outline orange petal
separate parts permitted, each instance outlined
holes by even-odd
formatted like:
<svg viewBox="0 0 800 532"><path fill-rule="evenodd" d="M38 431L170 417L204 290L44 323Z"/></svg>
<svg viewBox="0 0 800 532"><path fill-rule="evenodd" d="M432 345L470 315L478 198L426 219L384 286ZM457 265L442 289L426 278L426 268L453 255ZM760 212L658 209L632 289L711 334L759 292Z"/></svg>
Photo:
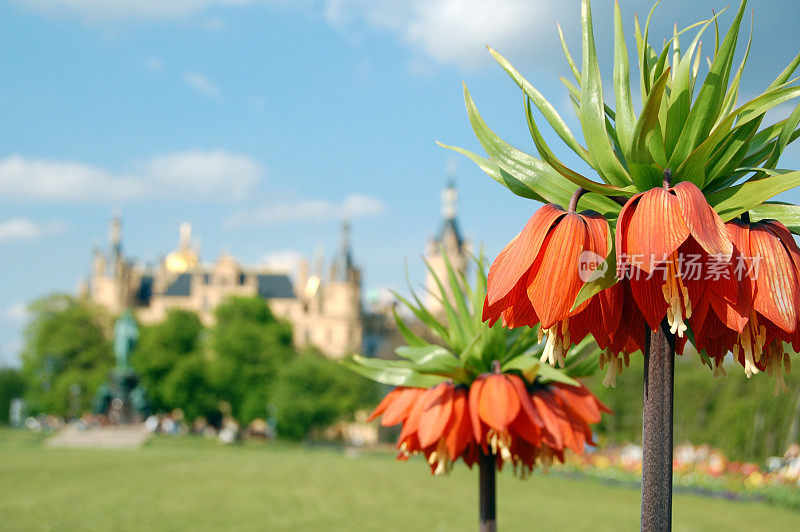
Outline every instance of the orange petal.
<svg viewBox="0 0 800 532"><path fill-rule="evenodd" d="M469 415L474 436L477 443L485 448L484 436L484 432L479 414L479 402L481 393L484 386L486 377L484 376L478 376L470 386L468 399L469 405Z"/></svg>
<svg viewBox="0 0 800 532"><path fill-rule="evenodd" d="M792 261L783 244L775 234L762 224L754 224L750 231L750 239L751 249L754 255L760 257L756 279L756 287L754 303L754 308L779 328L790 333L796 329L798 292L797 278Z"/></svg>
<svg viewBox="0 0 800 532"><path fill-rule="evenodd" d="M473 435L468 408L468 398L465 389L456 389L454 393L452 413L452 422L447 432L446 441L451 461L455 461L464 451L473 439Z"/></svg>
<svg viewBox="0 0 800 532"><path fill-rule="evenodd" d="M678 199L684 220L690 233L705 251L710 255L721 255L729 261L733 247L724 223L716 212L711 208L703 194L697 186L686 180L677 184L672 189Z"/></svg>
<svg viewBox="0 0 800 532"><path fill-rule="evenodd" d="M384 427L394 425L403 421L407 418L416 401L425 390L417 388L404 388L397 396L395 400L386 408L381 423Z"/></svg>
<svg viewBox="0 0 800 532"><path fill-rule="evenodd" d="M555 204L547 204L535 212L521 232L500 252L490 268L488 276L488 301L489 307L506 296L530 267L539 253L540 247L553 225L566 212Z"/></svg>
<svg viewBox="0 0 800 532"><path fill-rule="evenodd" d="M791 258L796 270L800 270L800 251L790 231L780 222L776 220L763 220L761 223L776 235L784 245Z"/></svg>
<svg viewBox="0 0 800 532"><path fill-rule="evenodd" d="M581 388L570 386L554 384L551 388L552 393L561 399L564 406L571 410L587 423L598 423L601 419L600 411L589 391L584 388L585 394L581 393Z"/></svg>
<svg viewBox="0 0 800 532"><path fill-rule="evenodd" d="M543 427L543 422L533 406L528 392L522 379L514 375L508 375L508 377L515 389L520 402L521 412L516 419L519 420L520 418L527 417L534 426Z"/></svg>
<svg viewBox="0 0 800 532"><path fill-rule="evenodd" d="M563 441L558 420L550 407L542 397L548 394L543 391L532 393L531 399L534 406L542 419L545 429L553 440L554 449L561 449L563 446Z"/></svg>
<svg viewBox="0 0 800 532"><path fill-rule="evenodd" d="M397 399L399 395L402 395L404 388L398 387L392 390L387 394L370 415L367 419L367 423L375 419L383 413L391 403Z"/></svg>
<svg viewBox="0 0 800 532"><path fill-rule="evenodd" d="M656 330L666 314L668 306L663 296L662 287L664 283L663 279L660 273L656 273L648 280L647 278L648 274L634 267L630 284L632 293L637 305L651 330Z"/></svg>
<svg viewBox="0 0 800 532"><path fill-rule="evenodd" d="M420 418L418 433L420 444L423 448L434 444L441 438L450 420L453 407L453 385L449 383L443 382L432 388L430 395L426 394L427 401Z"/></svg>
<svg viewBox="0 0 800 532"><path fill-rule="evenodd" d="M416 396L417 399L414 403L409 413L408 417L404 420L401 432L398 439L398 445L400 445L407 440L414 440L418 447L417 429L418 431L419 423L426 401L426 395L432 391L429 389L424 391ZM408 449L415 451L420 449L413 448L415 449Z"/></svg>
<svg viewBox="0 0 800 532"><path fill-rule="evenodd" d="M528 273L522 278L511 292L502 301L507 302L502 314L503 321L503 325L509 328L513 328L523 326L534 326L540 321L527 295L527 285L530 274Z"/></svg>
<svg viewBox="0 0 800 532"><path fill-rule="evenodd" d="M688 238L690 233L681 213L681 206L676 196L661 188L655 188L643 193L630 216L627 227L623 226L623 248L617 251L628 254L626 260L640 266L645 272L650 273L655 265L673 253Z"/></svg>
<svg viewBox="0 0 800 532"><path fill-rule="evenodd" d="M509 426L519 413L521 406L514 386L504 374L492 374L486 378L479 397L478 412L481 420L497 431L507 431Z"/></svg>
<svg viewBox="0 0 800 532"><path fill-rule="evenodd" d="M550 328L556 322L568 317L578 293L583 285L579 272L581 253L589 247L589 235L587 225L577 213L569 213L563 217L550 233L542 245L542 249L532 269L533 276L528 287L528 295L539 318L543 328Z"/></svg>

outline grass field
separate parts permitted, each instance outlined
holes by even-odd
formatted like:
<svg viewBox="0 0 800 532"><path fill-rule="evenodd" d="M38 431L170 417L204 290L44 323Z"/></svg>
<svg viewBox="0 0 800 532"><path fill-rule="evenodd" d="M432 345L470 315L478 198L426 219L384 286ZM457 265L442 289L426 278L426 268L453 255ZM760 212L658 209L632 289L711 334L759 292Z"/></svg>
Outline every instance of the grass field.
<svg viewBox="0 0 800 532"><path fill-rule="evenodd" d="M221 530L476 530L476 472L458 466L449 477L433 478L420 460L400 464L388 453L366 453L353 457L334 449L310 449L281 443L224 447L198 438L159 438L138 451L44 449L36 437L4 431L0 435L0 530ZM539 474L523 482L506 473L499 476L498 509L500 530L638 530L639 494L637 490L608 486L598 481ZM800 530L800 514L756 502L734 502L677 494L674 503L674 530Z"/></svg>

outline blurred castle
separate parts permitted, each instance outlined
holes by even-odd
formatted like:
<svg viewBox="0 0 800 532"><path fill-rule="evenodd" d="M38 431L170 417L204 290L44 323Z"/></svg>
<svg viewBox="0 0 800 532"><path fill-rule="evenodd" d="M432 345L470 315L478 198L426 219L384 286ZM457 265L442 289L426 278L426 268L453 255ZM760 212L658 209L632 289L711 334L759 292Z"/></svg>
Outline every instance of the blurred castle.
<svg viewBox="0 0 800 532"><path fill-rule="evenodd" d="M155 266L144 266L125 257L123 253L121 217L115 215L111 221L109 235L109 252L95 250L90 276L80 291L115 316L127 308L133 309L141 323L148 324L162 321L170 309L183 309L196 312L205 324L213 324L215 307L229 296L257 296L266 299L273 314L292 323L295 346L300 347L314 345L331 358L339 358L351 353L376 354L388 330L391 314L387 309L377 310L380 316L371 315L362 307L361 272L354 262L350 242L350 226L347 221L343 225L339 250L330 265L328 275L321 275L322 268L309 272L308 261L301 260L293 283L290 272L272 269L266 266L244 266L228 253L223 253L213 265L202 263L188 223L181 224L179 246ZM443 221L440 231L428 244L426 259L441 278L446 280L445 265L441 250L445 250L453 265L463 272L467 262L468 245L459 232L456 216L457 191L452 176L443 194ZM427 282L428 289L435 289L435 282L429 272ZM428 299L435 310L442 308L436 299Z"/></svg>

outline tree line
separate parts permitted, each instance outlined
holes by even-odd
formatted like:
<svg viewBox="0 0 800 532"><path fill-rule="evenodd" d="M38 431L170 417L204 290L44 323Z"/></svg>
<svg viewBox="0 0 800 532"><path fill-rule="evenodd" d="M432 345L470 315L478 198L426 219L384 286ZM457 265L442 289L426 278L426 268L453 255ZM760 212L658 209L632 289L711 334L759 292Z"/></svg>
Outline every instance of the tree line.
<svg viewBox="0 0 800 532"><path fill-rule="evenodd" d="M138 374L154 411L165 412L180 409L189 423L204 417L210 424L219 424L223 416L231 416L244 426L256 419L274 418L279 436L295 439L307 438L313 430L323 428L360 410L373 405L378 395L374 385L312 349L298 351L293 347L291 325L275 317L262 298L232 297L215 308L215 326L205 327L196 313L178 309L170 310L162 323L140 327L140 341L129 362ZM29 414L45 413L68 417L90 410L96 390L106 382L115 363L111 341L113 320L103 308L73 296L58 294L39 299L30 305L31 319L25 330L25 344L20 371L6 370L0 373L0 417L0 422L7 421L8 403L13 396L24 395ZM3 386L15 379L16 388Z"/></svg>

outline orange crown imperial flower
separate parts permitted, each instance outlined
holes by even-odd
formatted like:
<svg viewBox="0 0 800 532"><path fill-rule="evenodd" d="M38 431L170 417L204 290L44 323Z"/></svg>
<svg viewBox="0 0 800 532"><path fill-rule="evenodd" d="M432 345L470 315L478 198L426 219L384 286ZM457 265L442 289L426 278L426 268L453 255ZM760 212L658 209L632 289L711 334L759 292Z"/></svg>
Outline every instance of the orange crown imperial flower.
<svg viewBox="0 0 800 532"><path fill-rule="evenodd" d="M734 276L739 290L735 304L714 298L703 306L697 321L692 322L698 349L706 349L716 360L718 369L726 352L730 350L743 366L748 377L763 371L768 372L776 377L776 392L787 389L783 380L783 368L788 373L790 366L789 355L784 351L783 342L791 342L797 350L800 346L800 331L797 326L800 315L800 251L789 231L782 223L774 220L761 220L752 224L746 216L741 220L733 220L726 225L734 246Z"/></svg>
<svg viewBox="0 0 800 532"><path fill-rule="evenodd" d="M578 199L584 190L580 189L573 197L568 212L554 204L547 204L535 212L521 232L500 252L489 270L487 296L484 303L483 318L492 326L500 317L506 327L532 326L541 323L540 335L548 339L541 360L563 367L567 349L592 332L600 346L604 348L619 319L619 301L615 291L604 291L573 308L576 299L586 280L585 275L587 269L594 269L604 260L609 248L609 225L599 213L588 210L579 213L574 210Z"/></svg>
<svg viewBox="0 0 800 532"><path fill-rule="evenodd" d="M562 383L535 385L529 390L522 378L514 374L495 372L479 376L469 388L444 382L428 389L397 387L388 394L371 415L369 421L383 415L381 425L403 424L397 445L400 451L398 459L405 460L414 454L424 454L434 475L450 472L454 462L461 458L470 468L476 461L480 451L496 455L499 468L510 462L523 477L532 471L537 460L547 465L555 457L563 462L565 447L581 455L587 445L594 445L590 424L600 422L601 412L612 412L581 384L575 386Z"/></svg>
<svg viewBox="0 0 800 532"><path fill-rule="evenodd" d="M724 224L719 216L709 205L699 188L686 180L670 188L668 180L669 173L665 173L664 188L656 188L634 195L621 210L616 232L617 263L627 269L634 298L652 330L656 329L666 315L672 333L682 338L687 328L686 320L691 317L694 304L698 302L704 290L713 290L730 302L735 302L735 285L728 279L711 280L698 278L692 280L683 267L687 257L698 257L701 266L713 261L723 264L730 263L733 247Z"/></svg>

